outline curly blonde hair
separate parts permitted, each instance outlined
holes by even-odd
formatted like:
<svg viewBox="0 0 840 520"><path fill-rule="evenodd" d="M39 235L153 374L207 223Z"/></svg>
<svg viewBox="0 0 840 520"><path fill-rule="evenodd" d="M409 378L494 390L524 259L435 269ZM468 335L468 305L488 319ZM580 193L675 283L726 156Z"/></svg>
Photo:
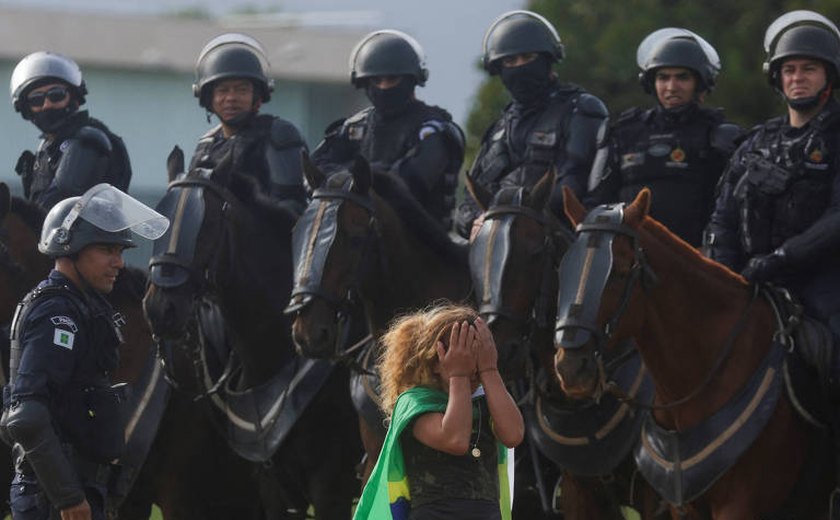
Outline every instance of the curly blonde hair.
<svg viewBox="0 0 840 520"><path fill-rule="evenodd" d="M389 419L399 395L410 388L417 386L424 386L443 390L438 374L434 372L438 359L435 345L439 339L447 346L452 325L464 321L473 322L478 316L475 310L467 306L453 304L449 302L440 302L420 311L401 316L394 320L387 331L380 340L382 348L378 362L378 367L381 378L381 408Z"/></svg>

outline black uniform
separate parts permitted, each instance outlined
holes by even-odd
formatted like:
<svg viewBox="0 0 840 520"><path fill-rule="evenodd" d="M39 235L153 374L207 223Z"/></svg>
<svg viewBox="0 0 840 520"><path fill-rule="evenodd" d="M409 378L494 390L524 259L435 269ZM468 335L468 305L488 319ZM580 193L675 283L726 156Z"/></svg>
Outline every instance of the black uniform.
<svg viewBox="0 0 840 520"><path fill-rule="evenodd" d="M712 258L737 271L744 269L750 259L782 250L785 264L771 281L789 289L801 300L809 314L829 324L836 337L840 338L840 194L840 104L831 98L820 113L801 128L790 127L787 118L775 118L756 128L734 154L720 186L720 190L707 232L707 249Z"/></svg>
<svg viewBox="0 0 840 520"><path fill-rule="evenodd" d="M80 290L58 271L52 271L47 279L25 298L18 309L12 329L12 380L5 390L3 430L14 443L15 475L9 495L14 519L46 519L61 509L78 504L86 497L91 507L94 519L103 518L109 461L119 456L123 447L123 426L119 414L119 397L110 386L110 372L118 366L117 348L121 341L118 325L119 317L101 295Z"/></svg>
<svg viewBox="0 0 840 520"><path fill-rule="evenodd" d="M480 149L469 174L472 179L494 194L502 187L511 186L532 187L550 168L556 168L557 178L556 189L549 202L551 208L558 216L563 214L561 186L568 186L581 198L585 193L588 177L597 147L597 135L608 114L602 101L579 87L567 84L557 84L551 90L549 95L526 105L513 101L505 109L501 118L492 125L484 135ZM458 207L456 229L465 238L469 236L472 223L480 211L471 196L465 193L464 202Z"/></svg>
<svg viewBox="0 0 840 520"><path fill-rule="evenodd" d="M69 116L61 127L51 136L44 135L35 154L25 151L19 159L16 170L22 179L25 197L48 209L64 198L80 195L94 185L105 182L127 192L130 184L132 173L127 150L121 138L113 133L100 121L90 117L87 111L79 111Z"/></svg>
<svg viewBox="0 0 840 520"><path fill-rule="evenodd" d="M586 204L590 206L618 202L631 202L645 186L652 191L651 215L693 246L700 247L704 229L714 206L716 186L735 147L735 141L741 134L741 128L725 122L720 111L690 103L678 109L665 109L661 105L647 110L633 108L621 114L610 131L609 136L600 148L592 171Z"/></svg>
<svg viewBox="0 0 840 520"><path fill-rule="evenodd" d="M443 109L412 99L397 110L383 114L372 106L345 120L339 120L328 127L324 139L313 153L312 158L316 165L328 174L351 166L356 156L360 155L369 161L376 170L391 172L400 177L407 185L417 200L449 230L451 226L451 213L454 206L454 191L457 184L457 176L463 161L464 141L461 129L453 122L449 113Z"/></svg>
<svg viewBox="0 0 840 520"><path fill-rule="evenodd" d="M190 170L197 167L214 168L228 153L233 148L235 170L255 177L264 193L279 199L292 200L304 204L307 195L303 184L302 153L307 152L307 147L297 128L290 122L275 116L265 115L257 115L252 117L229 138L224 137L221 125L218 125L202 136L197 145L190 164Z"/></svg>

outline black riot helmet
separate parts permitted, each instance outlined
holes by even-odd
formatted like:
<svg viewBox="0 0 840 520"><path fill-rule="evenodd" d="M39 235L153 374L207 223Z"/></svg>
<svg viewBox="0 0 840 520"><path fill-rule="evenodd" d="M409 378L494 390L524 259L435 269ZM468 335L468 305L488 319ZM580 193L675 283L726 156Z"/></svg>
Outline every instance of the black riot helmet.
<svg viewBox="0 0 840 520"><path fill-rule="evenodd" d="M62 55L50 52L40 51L26 56L17 64L12 74L10 82L10 94L15 111L20 112L25 119L29 119L31 113L25 101L27 95L31 89L48 83L59 82L68 85L74 94L74 99L78 105L84 104L87 91L81 70L75 61Z"/></svg>
<svg viewBox="0 0 840 520"><path fill-rule="evenodd" d="M775 20L767 29L764 40L764 48L767 54L763 68L770 84L781 92L780 68L785 59L797 57L818 59L824 63L830 86L837 84L840 67L840 32L835 24L819 13L806 10L797 10L785 14Z"/></svg>
<svg viewBox="0 0 840 520"><path fill-rule="evenodd" d="M38 247L40 252L52 258L72 256L91 244L109 244L136 247L131 235L132 231L147 239L156 239L163 235L169 224L168 219L120 190L106 183L101 183L91 188L81 196L72 197L62 200L51 209L45 218Z"/></svg>
<svg viewBox="0 0 840 520"><path fill-rule="evenodd" d="M528 53L543 53L553 62L561 62L565 56L564 47L554 26L539 14L523 10L517 10L505 13L496 19L486 31L483 42L483 66L491 74L498 74L500 69L498 61L507 56Z"/></svg>
<svg viewBox="0 0 840 520"><path fill-rule="evenodd" d="M209 110L211 108L212 84L217 80L240 78L250 79L254 83L256 93L264 103L269 101L274 85L273 79L269 77L269 64L266 54L258 40L246 35L237 33L227 33L216 37L207 43L201 52L197 61L195 71L196 79L193 85L193 95L199 99L199 105Z"/></svg>
<svg viewBox="0 0 840 520"><path fill-rule="evenodd" d="M411 76L417 85L423 86L427 80L429 75L425 62L425 55L423 49L415 39L403 32L395 30L379 30L370 33L364 37L356 45L351 53L349 64L351 84L358 88L365 87L365 79L375 76Z"/></svg>
<svg viewBox="0 0 840 520"><path fill-rule="evenodd" d="M704 39L691 31L681 28L664 28L653 32L642 41L637 50L637 63L640 69L639 80L646 93L655 94L655 74L657 69L665 67L677 67L692 70L696 75L698 82L698 91L711 91L714 87L717 76L721 69L721 63L717 51Z"/></svg>

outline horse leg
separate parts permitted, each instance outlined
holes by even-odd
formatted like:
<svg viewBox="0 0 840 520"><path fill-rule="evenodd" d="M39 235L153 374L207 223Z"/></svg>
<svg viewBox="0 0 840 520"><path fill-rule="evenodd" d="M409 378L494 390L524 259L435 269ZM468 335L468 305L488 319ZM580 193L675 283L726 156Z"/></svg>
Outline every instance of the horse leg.
<svg viewBox="0 0 840 520"><path fill-rule="evenodd" d="M376 429L368 425L366 421L361 417L359 417L359 431L366 456L364 462L360 475L362 487L366 484L375 465L384 442L384 439Z"/></svg>

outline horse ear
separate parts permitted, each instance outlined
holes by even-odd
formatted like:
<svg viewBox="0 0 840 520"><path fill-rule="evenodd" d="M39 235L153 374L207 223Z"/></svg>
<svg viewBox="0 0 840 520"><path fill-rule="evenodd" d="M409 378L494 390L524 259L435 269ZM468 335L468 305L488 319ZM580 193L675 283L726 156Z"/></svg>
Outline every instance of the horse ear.
<svg viewBox="0 0 840 520"><path fill-rule="evenodd" d="M311 189L316 189L322 187L326 180L326 176L324 174L311 159L309 155L306 151L301 151L301 158L303 166L304 175Z"/></svg>
<svg viewBox="0 0 840 520"><path fill-rule="evenodd" d="M231 148L218 163L213 170L211 177L213 181L222 186L228 186L232 178L234 162L234 147Z"/></svg>
<svg viewBox="0 0 840 520"><path fill-rule="evenodd" d="M638 194L632 203L624 209L624 223L632 227L638 227L648 214L650 209L651 199L651 194L649 188L643 188Z"/></svg>
<svg viewBox="0 0 840 520"><path fill-rule="evenodd" d="M465 177L465 185L468 191L482 211L486 211L492 202L493 194L479 183L474 181L468 174Z"/></svg>
<svg viewBox="0 0 840 520"><path fill-rule="evenodd" d="M532 209L541 211L546 205L550 195L553 190L553 186L555 181L555 170L553 168L546 171L542 178L538 181L532 190L530 196L529 204Z"/></svg>
<svg viewBox="0 0 840 520"><path fill-rule="evenodd" d="M169 183L172 182L178 174L184 172L184 165L185 163L183 150L179 146L175 145L166 160Z"/></svg>
<svg viewBox="0 0 840 520"><path fill-rule="evenodd" d="M566 215L574 227L584 219L587 212L585 208L576 196L571 188L567 186L563 186L562 189L564 206Z"/></svg>
<svg viewBox="0 0 840 520"><path fill-rule="evenodd" d="M372 182L372 174L369 163L365 158L360 155L357 155L353 165L350 170L353 176L353 191L362 194L366 194L370 189Z"/></svg>

